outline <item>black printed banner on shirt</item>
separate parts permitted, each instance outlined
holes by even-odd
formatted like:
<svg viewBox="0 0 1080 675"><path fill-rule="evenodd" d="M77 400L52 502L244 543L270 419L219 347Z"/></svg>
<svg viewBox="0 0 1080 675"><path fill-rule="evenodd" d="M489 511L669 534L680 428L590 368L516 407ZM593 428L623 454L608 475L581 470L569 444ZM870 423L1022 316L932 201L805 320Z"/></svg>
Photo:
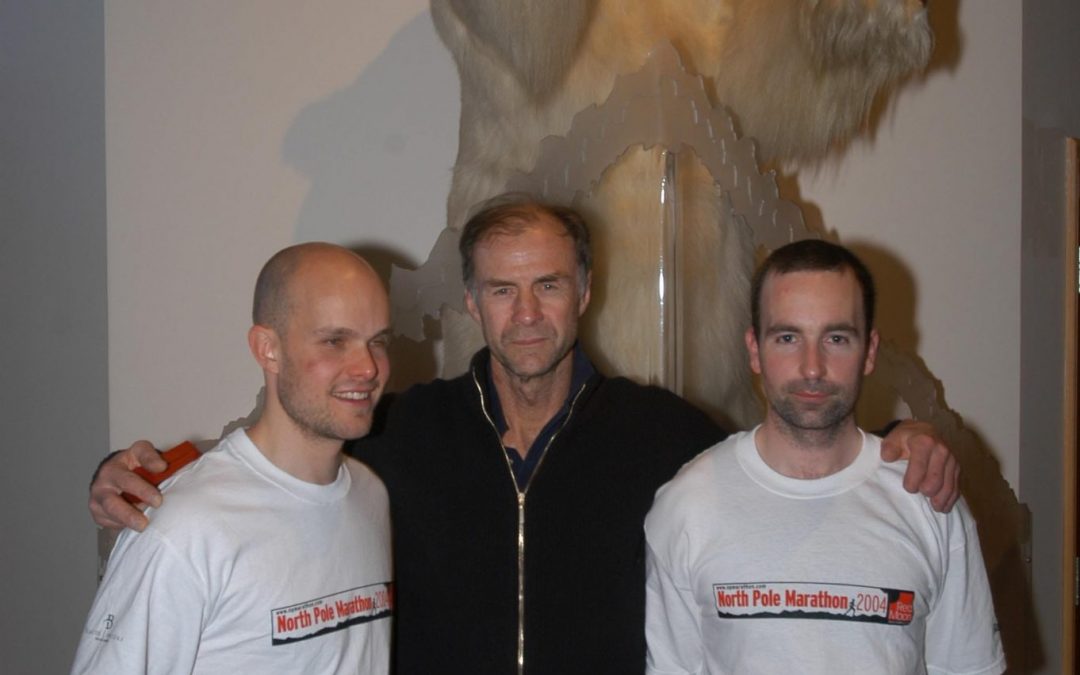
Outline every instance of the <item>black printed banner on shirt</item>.
<svg viewBox="0 0 1080 675"><path fill-rule="evenodd" d="M907 626L914 616L915 593L911 591L856 585L808 582L742 582L712 585L718 617L729 619L764 618L793 618L855 621Z"/></svg>

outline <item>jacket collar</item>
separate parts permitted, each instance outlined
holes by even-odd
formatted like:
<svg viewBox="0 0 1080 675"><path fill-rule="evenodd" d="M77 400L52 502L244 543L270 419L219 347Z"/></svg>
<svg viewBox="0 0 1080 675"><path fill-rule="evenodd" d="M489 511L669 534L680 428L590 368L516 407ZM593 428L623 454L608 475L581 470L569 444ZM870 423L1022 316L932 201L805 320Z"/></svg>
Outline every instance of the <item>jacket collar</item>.
<svg viewBox="0 0 1080 675"><path fill-rule="evenodd" d="M486 347L476 352L471 361L470 370L475 381L481 389L487 405L487 410L499 434L505 434L507 426L497 391L492 378L491 357L490 350ZM567 397L560 409L552 419L552 421L561 419L568 414L572 402L586 385L599 378L598 373L578 341L574 346L572 378Z"/></svg>

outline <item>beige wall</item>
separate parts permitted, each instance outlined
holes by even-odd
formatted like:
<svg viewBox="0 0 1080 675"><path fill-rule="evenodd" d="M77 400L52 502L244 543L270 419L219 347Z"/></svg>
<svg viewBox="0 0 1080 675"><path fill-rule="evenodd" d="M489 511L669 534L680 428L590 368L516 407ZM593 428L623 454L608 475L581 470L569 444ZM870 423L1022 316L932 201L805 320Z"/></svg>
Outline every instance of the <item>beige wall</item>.
<svg viewBox="0 0 1080 675"><path fill-rule="evenodd" d="M425 1L296 3L291 1L187 2L106 2L106 90L109 226L109 339L112 445L120 446L147 435L166 443L185 438L216 438L226 422L249 413L262 379L245 346L251 291L259 267L274 251L292 242L314 240L379 247L382 255L415 265L423 261L445 219L445 202L456 146L458 79L450 58L435 36Z"/></svg>

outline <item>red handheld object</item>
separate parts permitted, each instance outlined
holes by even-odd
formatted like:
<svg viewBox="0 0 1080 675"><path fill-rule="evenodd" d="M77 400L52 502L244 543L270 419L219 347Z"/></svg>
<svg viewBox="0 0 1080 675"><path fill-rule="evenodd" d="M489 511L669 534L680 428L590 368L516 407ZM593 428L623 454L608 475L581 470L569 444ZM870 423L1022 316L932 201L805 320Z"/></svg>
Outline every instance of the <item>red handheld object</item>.
<svg viewBox="0 0 1080 675"><path fill-rule="evenodd" d="M141 467L135 468L134 472L153 485L157 486L184 466L198 458L201 454L197 447L190 442L184 442L162 453L162 457L168 462L166 469L157 473L152 473ZM122 495L124 499L133 504L141 503L140 499L124 491Z"/></svg>

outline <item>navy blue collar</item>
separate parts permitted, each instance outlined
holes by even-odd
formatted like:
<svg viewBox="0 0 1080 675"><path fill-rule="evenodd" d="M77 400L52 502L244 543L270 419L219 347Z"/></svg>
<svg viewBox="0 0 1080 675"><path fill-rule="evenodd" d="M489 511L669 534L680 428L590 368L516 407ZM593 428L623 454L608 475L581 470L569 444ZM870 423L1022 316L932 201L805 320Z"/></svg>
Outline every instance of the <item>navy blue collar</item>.
<svg viewBox="0 0 1080 675"><path fill-rule="evenodd" d="M515 448L505 447L519 489L525 489L543 454L545 448L568 417L572 403L576 395L596 371L581 346L576 343L573 352L572 378L567 397L560 409L543 427L523 459ZM491 403L490 412L492 420L501 439L508 429L492 374L493 370L489 361L486 370L486 376L483 383L486 390L485 394Z"/></svg>

